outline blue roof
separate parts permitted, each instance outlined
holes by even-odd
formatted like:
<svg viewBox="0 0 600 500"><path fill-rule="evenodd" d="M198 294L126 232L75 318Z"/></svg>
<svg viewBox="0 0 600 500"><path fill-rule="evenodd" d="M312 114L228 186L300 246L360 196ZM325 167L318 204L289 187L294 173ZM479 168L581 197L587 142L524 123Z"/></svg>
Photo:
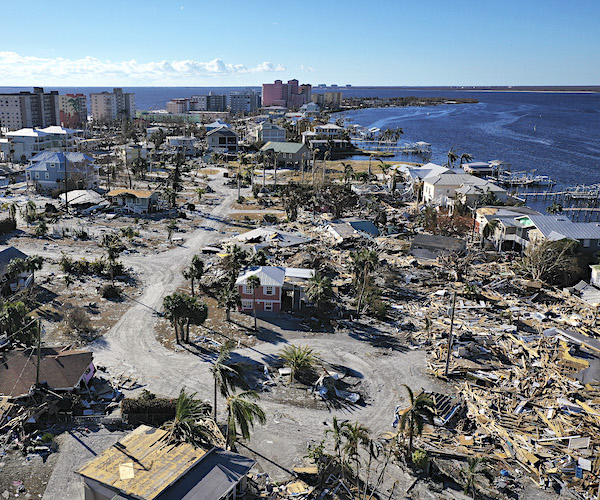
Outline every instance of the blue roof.
<svg viewBox="0 0 600 500"><path fill-rule="evenodd" d="M31 160L32 163L45 162L51 162L64 163L66 158L69 162L78 163L85 162L83 161L94 162L93 158L89 156L82 153L76 152L66 152L68 153L60 152L45 151L37 154Z"/></svg>

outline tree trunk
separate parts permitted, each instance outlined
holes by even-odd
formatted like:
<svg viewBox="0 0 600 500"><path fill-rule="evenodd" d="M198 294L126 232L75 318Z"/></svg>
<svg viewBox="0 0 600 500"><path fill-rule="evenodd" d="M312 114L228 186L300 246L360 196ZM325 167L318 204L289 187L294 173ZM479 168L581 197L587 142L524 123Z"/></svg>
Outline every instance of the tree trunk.
<svg viewBox="0 0 600 500"><path fill-rule="evenodd" d="M186 325L186 331L185 342L188 343L189 343L189 335L190 323L190 319L188 319Z"/></svg>
<svg viewBox="0 0 600 500"><path fill-rule="evenodd" d="M213 413L213 417L216 424L217 416L217 382L215 377L214 386L214 398Z"/></svg>
<svg viewBox="0 0 600 500"><path fill-rule="evenodd" d="M257 331L257 324L256 305L255 294L255 290L254 288L253 295L253 306L254 324L254 330Z"/></svg>
<svg viewBox="0 0 600 500"><path fill-rule="evenodd" d="M226 321L229 322L231 321L230 316L230 309L228 308L226 308Z"/></svg>
<svg viewBox="0 0 600 500"><path fill-rule="evenodd" d="M195 296L194 283L194 277L192 276L190 280L191 282L191 294L193 298Z"/></svg>

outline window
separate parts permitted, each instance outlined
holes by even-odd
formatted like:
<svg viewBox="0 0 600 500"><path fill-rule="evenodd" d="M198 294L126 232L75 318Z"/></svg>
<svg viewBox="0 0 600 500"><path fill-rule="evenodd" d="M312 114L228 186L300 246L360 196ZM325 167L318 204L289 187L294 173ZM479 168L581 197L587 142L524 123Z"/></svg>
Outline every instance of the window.
<svg viewBox="0 0 600 500"><path fill-rule="evenodd" d="M583 242L583 247L588 248L590 247L590 239L584 239Z"/></svg>
<svg viewBox="0 0 600 500"><path fill-rule="evenodd" d="M264 310L267 311L273 311L273 303L271 302L265 302L264 306Z"/></svg>
<svg viewBox="0 0 600 500"><path fill-rule="evenodd" d="M45 179L49 179L49 174L47 171L45 174Z"/></svg>
<svg viewBox="0 0 600 500"><path fill-rule="evenodd" d="M250 286L245 284L243 288L243 293L246 294L252 294L253 292L253 287Z"/></svg>
<svg viewBox="0 0 600 500"><path fill-rule="evenodd" d="M38 179L39 179L39 172L36 172L35 174L35 178Z"/></svg>
<svg viewBox="0 0 600 500"><path fill-rule="evenodd" d="M242 309L252 309L252 301L248 300L243 300L242 303Z"/></svg>
<svg viewBox="0 0 600 500"><path fill-rule="evenodd" d="M266 286L265 289L265 295L274 295L274 287L272 286Z"/></svg>

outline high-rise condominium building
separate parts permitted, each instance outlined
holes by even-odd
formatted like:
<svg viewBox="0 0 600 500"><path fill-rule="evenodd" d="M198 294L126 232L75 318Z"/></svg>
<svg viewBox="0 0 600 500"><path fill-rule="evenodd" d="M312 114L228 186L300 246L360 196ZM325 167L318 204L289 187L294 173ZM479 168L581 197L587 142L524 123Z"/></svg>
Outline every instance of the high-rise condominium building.
<svg viewBox="0 0 600 500"><path fill-rule="evenodd" d="M67 94L65 95L59 95L58 98L59 112L60 122L62 126L72 128L81 126L87 122L87 97L83 94Z"/></svg>
<svg viewBox="0 0 600 500"><path fill-rule="evenodd" d="M262 106L280 106L288 108L298 108L310 101L312 85L306 84L300 86L298 80L289 80L285 85L281 80L277 80L272 84L262 84Z"/></svg>
<svg viewBox="0 0 600 500"><path fill-rule="evenodd" d="M244 91L234 91L229 93L229 101L230 111L232 114L245 113L251 113L257 110L260 106L260 96L258 93L251 90L246 90Z"/></svg>
<svg viewBox="0 0 600 500"><path fill-rule="evenodd" d="M112 121L118 119L131 119L135 118L135 94L131 93L124 93L121 88L115 88L112 93L107 92L95 93L90 94L92 118L96 121Z"/></svg>
<svg viewBox="0 0 600 500"><path fill-rule="evenodd" d="M9 130L17 130L22 128L43 127L60 124L59 109L59 96L57 91L52 91L46 94L43 88L39 87L35 87L32 92L24 92L9 94L0 94L0 127Z"/></svg>

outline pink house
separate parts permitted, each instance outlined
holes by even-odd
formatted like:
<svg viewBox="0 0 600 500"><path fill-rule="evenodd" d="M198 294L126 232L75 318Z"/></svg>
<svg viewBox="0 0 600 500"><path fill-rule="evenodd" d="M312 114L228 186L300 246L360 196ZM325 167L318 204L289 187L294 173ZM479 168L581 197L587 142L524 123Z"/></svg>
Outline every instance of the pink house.
<svg viewBox="0 0 600 500"><path fill-rule="evenodd" d="M237 279L236 285L241 298L240 312L253 312L253 300L256 300L256 313L271 312L278 313L282 307L282 302L288 293L291 307L298 310L306 300L302 283L314 276L314 270L308 269L292 268L269 266L254 266L246 269ZM254 295L252 288L247 285L248 277L257 276L260 280L260 285Z"/></svg>

